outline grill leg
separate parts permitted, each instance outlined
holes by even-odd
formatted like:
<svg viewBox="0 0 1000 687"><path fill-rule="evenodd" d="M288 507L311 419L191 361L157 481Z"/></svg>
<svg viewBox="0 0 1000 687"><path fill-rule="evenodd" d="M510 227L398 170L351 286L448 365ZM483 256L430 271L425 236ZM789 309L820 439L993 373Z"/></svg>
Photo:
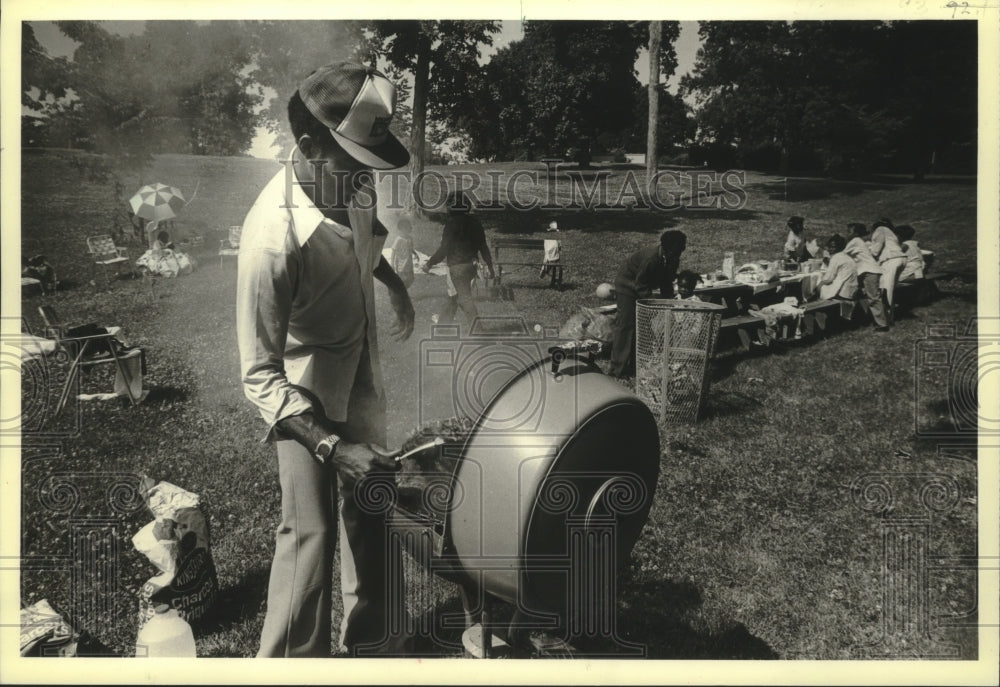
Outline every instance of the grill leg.
<svg viewBox="0 0 1000 687"><path fill-rule="evenodd" d="M475 624L476 620L474 616L474 610L476 607L476 595L475 590L464 584L460 586L460 594L465 620L466 630Z"/></svg>
<svg viewBox="0 0 1000 687"><path fill-rule="evenodd" d="M492 632L492 610L489 594L483 594L483 608L481 616L481 634L483 658L491 658Z"/></svg>

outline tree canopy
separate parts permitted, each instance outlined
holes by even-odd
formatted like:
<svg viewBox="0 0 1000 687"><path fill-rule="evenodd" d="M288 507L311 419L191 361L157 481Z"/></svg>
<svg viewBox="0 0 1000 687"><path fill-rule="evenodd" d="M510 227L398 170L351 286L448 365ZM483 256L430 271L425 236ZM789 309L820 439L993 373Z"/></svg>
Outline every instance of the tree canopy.
<svg viewBox="0 0 1000 687"><path fill-rule="evenodd" d="M445 117L453 129L464 132L469 155L476 158L535 158L551 154L564 156L569 148L591 145L603 148L633 146L638 125L645 137L645 115L638 124L635 120L636 108L647 102L634 70L639 50L645 47L649 28L645 22L603 21L532 21L524 23L524 38L500 49L469 83L467 91L474 105L448 111ZM673 73L677 64L673 44L679 32L678 22L664 22L664 37L660 57L664 77Z"/></svg>
<svg viewBox="0 0 1000 687"><path fill-rule="evenodd" d="M500 29L499 22L452 20L375 20L367 21L147 21L141 34L124 36L108 31L101 22L57 21L60 30L79 45L70 58L49 56L29 22L22 24L22 139L24 144L77 148L107 154L122 168L139 168L158 152L227 155L245 154L261 125L278 134L278 143L289 147L286 108L291 93L310 69L336 60L358 60L381 66L400 89L392 131L410 146L413 172L421 172L427 152L447 139L473 159L535 159L549 154L564 157L571 147L644 150L649 94L636 80L635 59L646 44L648 21L525 21L523 39L511 42L485 61L481 55ZM692 72L682 78L680 95L658 89L659 155L695 140L692 152L713 163L846 174L901 167L917 175L974 160L977 122L977 37L975 23L942 21L700 22L701 46ZM678 22L663 22L659 62L665 79L677 69Z"/></svg>
<svg viewBox="0 0 1000 687"><path fill-rule="evenodd" d="M143 33L130 36L112 34L93 21L58 21L61 32L79 44L70 60L50 57L39 45L27 23L21 88L26 108L37 114L32 124L38 142L109 154L124 169L141 167L153 153L166 152L225 155L244 153L257 128L256 108L261 99L245 72L250 55L240 32L231 22L147 21Z"/></svg>
<svg viewBox="0 0 1000 687"><path fill-rule="evenodd" d="M240 21L240 28L248 44L251 54L249 78L268 93L261 115L261 124L276 135L276 145L289 151L293 143L287 124L287 108L289 100L304 77L317 67L338 61L361 60L368 57L362 24L355 21L312 20L308 21Z"/></svg>
<svg viewBox="0 0 1000 687"><path fill-rule="evenodd" d="M499 21L421 20L378 20L368 24L371 52L384 58L396 72L409 72L413 78L413 96L410 117L410 171L414 179L424 171L428 137L428 120L436 115L439 122L473 105L468 93L479 74L480 45L492 45L492 36L500 31ZM441 140L444 131L438 126L434 137ZM411 197L409 209L416 212L415 199Z"/></svg>
<svg viewBox="0 0 1000 687"><path fill-rule="evenodd" d="M813 166L833 174L858 173L878 167L888 157L920 174L936 151L975 140L976 84L976 27L970 23L922 21L908 22L846 21L796 22L747 22L701 22L701 45L693 73L682 79L681 91L696 98L700 141L737 151L737 162L749 162L756 153L771 151L783 172L794 166Z"/></svg>

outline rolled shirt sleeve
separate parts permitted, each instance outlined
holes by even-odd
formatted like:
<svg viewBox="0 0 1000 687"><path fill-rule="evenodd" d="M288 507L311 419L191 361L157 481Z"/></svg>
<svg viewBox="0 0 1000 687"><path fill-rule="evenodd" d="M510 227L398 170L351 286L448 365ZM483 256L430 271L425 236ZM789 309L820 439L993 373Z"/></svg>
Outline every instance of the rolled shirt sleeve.
<svg viewBox="0 0 1000 687"><path fill-rule="evenodd" d="M277 439L275 425L285 418L311 411L313 405L288 379L284 365L284 352L292 307L294 287L299 267L296 251L278 250L265 246L244 244L239 255L237 306L237 331L243 389L247 398L255 404L268 427L264 440ZM283 240L291 242L292 236L287 232Z"/></svg>

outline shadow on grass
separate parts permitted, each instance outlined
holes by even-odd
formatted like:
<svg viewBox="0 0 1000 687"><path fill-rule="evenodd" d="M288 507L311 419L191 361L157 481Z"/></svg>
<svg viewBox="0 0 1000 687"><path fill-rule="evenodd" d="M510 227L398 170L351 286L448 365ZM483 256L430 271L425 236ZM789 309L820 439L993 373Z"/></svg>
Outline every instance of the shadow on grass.
<svg viewBox="0 0 1000 687"><path fill-rule="evenodd" d="M549 221L556 220L563 231L600 232L619 232L624 231L655 234L678 225L680 220L676 214L649 211L621 209L595 210L575 210L568 208L561 208L551 211L544 211L537 209L521 212L508 208L502 211L480 213L484 226L495 231L499 234L513 234L546 237L546 228Z"/></svg>
<svg viewBox="0 0 1000 687"><path fill-rule="evenodd" d="M732 416L746 413L757 408L762 404L759 400L741 392L711 393L699 418L703 420Z"/></svg>
<svg viewBox="0 0 1000 687"><path fill-rule="evenodd" d="M628 658L635 655L636 646L642 647L642 657L652 659L732 659L737 660L776 659L780 656L763 640L750 633L744 625L734 622L701 623L707 627L697 627L687 619L698 614L702 604L702 595L695 585L685 582L656 581L640 585L630 585L622 598L628 607L618 611L613 636L579 637L571 641L580 659L591 656ZM464 630L462 608L459 598L454 596L414 619L417 630L413 646L414 655L434 657L463 656L462 635ZM494 604L494 635L505 637L513 608L510 604Z"/></svg>
<svg viewBox="0 0 1000 687"><path fill-rule="evenodd" d="M780 656L763 640L751 634L743 624L735 622L691 622L691 618L698 617L702 604L702 597L698 587L688 582L653 581L642 584L629 586L623 598L633 611L618 614L617 642L609 638L578 643L582 653L617 653L616 648L624 649L627 644L638 644L644 648L644 659L721 659L744 660L776 659Z"/></svg>
<svg viewBox="0 0 1000 687"><path fill-rule="evenodd" d="M552 238L546 229L550 221L557 221L562 231L578 231L586 233L613 232L624 232L656 234L683 225L685 220L743 222L760 219L760 212L744 209L727 209L715 207L702 208L683 205L676 205L667 210L618 208L576 208L564 206L548 208L540 207L520 211L508 204L499 210L478 210L476 215L487 231L502 235L514 235L527 237ZM446 213L429 211L424 213L429 221L442 225L447 217Z"/></svg>
<svg viewBox="0 0 1000 687"><path fill-rule="evenodd" d="M883 191L893 187L883 183L844 181L829 179L807 179L790 177L787 182L781 181L768 181L754 186L766 192L769 200L780 200L790 202L805 202L828 199L835 197L854 197L870 191Z"/></svg>
<svg viewBox="0 0 1000 687"><path fill-rule="evenodd" d="M911 175L882 175L876 174L869 177L869 181L881 184L885 187L904 185L912 185L963 186L976 186L978 179L976 175L950 175L926 177L922 179L916 179Z"/></svg>
<svg viewBox="0 0 1000 687"><path fill-rule="evenodd" d="M189 391L184 389L171 387L155 387L150 390L145 402L148 404L153 403L167 403L182 402L188 400L190 396Z"/></svg>
<svg viewBox="0 0 1000 687"><path fill-rule="evenodd" d="M231 585L220 589L210 614L206 615L198 624L198 635L206 636L217 632L224 633L233 627L244 623L249 619L255 617L261 610L265 602L269 577L269 569L259 568L246 573Z"/></svg>

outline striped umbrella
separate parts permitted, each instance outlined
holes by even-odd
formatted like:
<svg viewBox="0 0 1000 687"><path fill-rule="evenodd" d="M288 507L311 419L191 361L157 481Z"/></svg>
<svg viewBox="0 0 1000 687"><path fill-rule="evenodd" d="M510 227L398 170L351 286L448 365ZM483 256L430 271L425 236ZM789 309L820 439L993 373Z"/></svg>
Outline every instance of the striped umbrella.
<svg viewBox="0 0 1000 687"><path fill-rule="evenodd" d="M160 221L174 218L186 203L183 195L179 189L159 183L155 183L141 188L129 201L134 213L139 217L153 221Z"/></svg>

